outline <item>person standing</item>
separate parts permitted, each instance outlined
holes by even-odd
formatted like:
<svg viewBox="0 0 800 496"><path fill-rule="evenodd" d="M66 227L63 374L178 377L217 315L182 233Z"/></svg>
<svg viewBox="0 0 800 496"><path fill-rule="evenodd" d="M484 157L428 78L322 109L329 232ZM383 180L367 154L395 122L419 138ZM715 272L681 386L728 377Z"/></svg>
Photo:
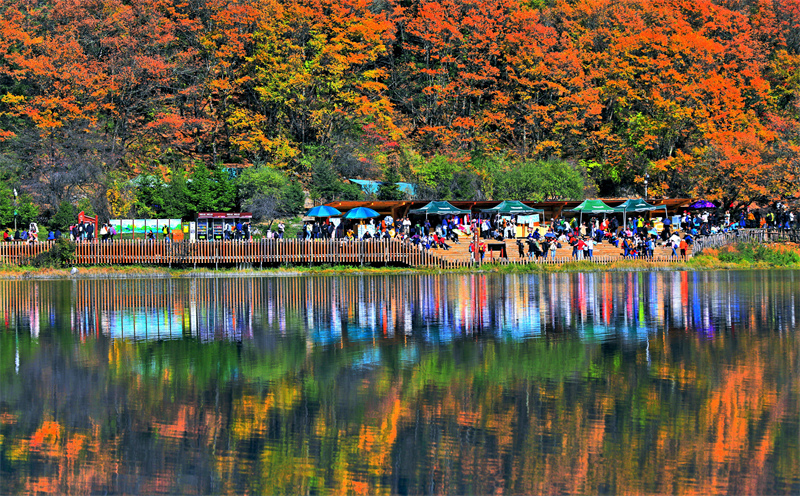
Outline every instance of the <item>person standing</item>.
<svg viewBox="0 0 800 496"><path fill-rule="evenodd" d="M592 260L593 258L593 250L595 243L595 242L590 236L585 242L586 248L585 248L588 260Z"/></svg>

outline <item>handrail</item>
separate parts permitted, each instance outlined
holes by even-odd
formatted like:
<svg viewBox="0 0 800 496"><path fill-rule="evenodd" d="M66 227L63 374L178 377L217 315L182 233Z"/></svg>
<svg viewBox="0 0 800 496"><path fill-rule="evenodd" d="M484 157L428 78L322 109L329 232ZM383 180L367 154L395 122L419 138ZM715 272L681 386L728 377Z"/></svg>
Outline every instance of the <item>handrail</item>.
<svg viewBox="0 0 800 496"><path fill-rule="evenodd" d="M71 262L75 265L158 265L162 266L235 265L293 264L398 265L445 268L470 266L472 262L449 259L436 251L424 250L408 241L392 240L290 239L262 239L254 241L226 241L170 242L147 240L116 240L112 242L95 241L87 243L77 243ZM698 237L691 252L698 253L710 248L717 248L740 242L755 242L762 243L780 240L800 241L797 230L740 229L736 231ZM49 251L54 242L45 241L38 243L10 242L0 243L0 265L30 265L39 256ZM498 261L503 264L535 263L540 264L563 263L569 259L549 260L526 259ZM594 257L593 262L604 264L626 259L621 256ZM657 262L674 262L673 257L656 257L649 260Z"/></svg>

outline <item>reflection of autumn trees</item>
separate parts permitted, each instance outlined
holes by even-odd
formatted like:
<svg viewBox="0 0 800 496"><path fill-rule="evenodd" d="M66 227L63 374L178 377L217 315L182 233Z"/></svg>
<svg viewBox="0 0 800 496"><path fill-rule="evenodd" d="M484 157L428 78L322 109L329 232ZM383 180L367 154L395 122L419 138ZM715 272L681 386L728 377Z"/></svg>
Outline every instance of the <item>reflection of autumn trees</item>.
<svg viewBox="0 0 800 496"><path fill-rule="evenodd" d="M75 341L69 336L46 336L22 348L26 364L44 372L12 374L4 357L1 370L4 388L0 396L0 452L4 490L64 492L130 491L200 493L292 493L316 491L361 493L619 492L788 493L799 475L797 423L786 416L798 410L798 341L795 335L733 331L708 342L673 330L650 340L649 349L585 344L563 339L507 343L500 341L463 341L423 350L415 364L400 364L401 345L382 347L380 368L353 366L371 346L312 348L288 339L272 350L230 343L169 342L143 343L95 340ZM62 397L41 406L26 402L26 392ZM8 335L3 333L3 349L8 349Z"/></svg>

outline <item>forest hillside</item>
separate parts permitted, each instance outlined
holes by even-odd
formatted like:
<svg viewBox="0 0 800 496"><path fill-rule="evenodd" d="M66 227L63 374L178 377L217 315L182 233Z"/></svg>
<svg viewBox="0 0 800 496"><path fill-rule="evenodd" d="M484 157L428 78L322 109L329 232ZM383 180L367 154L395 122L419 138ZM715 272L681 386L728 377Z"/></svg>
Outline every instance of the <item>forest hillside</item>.
<svg viewBox="0 0 800 496"><path fill-rule="evenodd" d="M643 195L646 177L650 196L700 196L723 203L765 201L796 195L800 181L800 0L18 0L0 4L0 177L4 196L17 187L40 215L54 215L60 205L87 203L96 211L112 216L158 214L168 199L150 198L171 186L194 208L240 208L258 203L295 202L305 189L318 201L360 194L341 178L404 180L418 184L421 197L538 199L585 195Z"/></svg>

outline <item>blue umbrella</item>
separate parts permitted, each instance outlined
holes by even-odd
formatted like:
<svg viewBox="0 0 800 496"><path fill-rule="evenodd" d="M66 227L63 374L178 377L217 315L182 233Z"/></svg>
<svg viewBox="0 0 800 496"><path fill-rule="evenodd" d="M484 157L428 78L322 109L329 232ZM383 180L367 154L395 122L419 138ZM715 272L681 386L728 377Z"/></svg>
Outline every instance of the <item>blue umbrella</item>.
<svg viewBox="0 0 800 496"><path fill-rule="evenodd" d="M717 208L715 204L709 201L705 200L698 200L687 207L687 208L694 209L710 209Z"/></svg>
<svg viewBox="0 0 800 496"><path fill-rule="evenodd" d="M369 208L363 207L357 207L347 212L344 216L345 219L362 219L378 217L380 214L374 210Z"/></svg>
<svg viewBox="0 0 800 496"><path fill-rule="evenodd" d="M308 211L306 215L309 217L328 217L340 215L341 213L338 209L325 205L324 205L314 207Z"/></svg>

